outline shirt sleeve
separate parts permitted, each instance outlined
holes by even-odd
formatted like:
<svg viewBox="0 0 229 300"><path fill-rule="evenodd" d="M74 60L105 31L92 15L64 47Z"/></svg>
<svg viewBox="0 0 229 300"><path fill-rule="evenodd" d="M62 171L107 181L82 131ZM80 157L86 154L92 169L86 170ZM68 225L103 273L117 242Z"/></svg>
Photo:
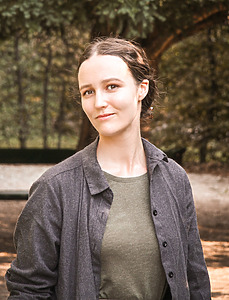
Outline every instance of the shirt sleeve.
<svg viewBox="0 0 229 300"><path fill-rule="evenodd" d="M194 204L192 192L190 184L186 174L185 185L185 195L188 200L187 205L187 213L188 235L188 250L187 271L190 293L190 300L207 300L211 299L210 282L206 265L203 254L203 252L198 229L196 212Z"/></svg>
<svg viewBox="0 0 229 300"><path fill-rule="evenodd" d="M57 197L51 185L43 180L39 180L33 185L30 191L30 196L28 201L18 220L15 231L14 237L14 241L17 252L17 258L12 262L11 267L7 272L5 277L8 289L10 293L9 300L14 299L56 299L55 294L55 288L57 281L58 264L61 226L62 215L60 205Z"/></svg>

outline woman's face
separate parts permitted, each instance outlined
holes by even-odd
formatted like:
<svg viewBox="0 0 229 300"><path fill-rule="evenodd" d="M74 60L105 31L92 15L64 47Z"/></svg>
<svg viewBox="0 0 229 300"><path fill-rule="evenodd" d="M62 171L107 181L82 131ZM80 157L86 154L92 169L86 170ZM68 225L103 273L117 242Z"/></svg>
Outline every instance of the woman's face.
<svg viewBox="0 0 229 300"><path fill-rule="evenodd" d="M140 85L137 85L126 63L120 58L116 56L106 55L93 55L81 64L78 75L79 87L81 95L82 107L92 124L101 136L109 136L120 135L126 133L130 134L140 130L140 123L141 101L146 95L148 91L148 80L144 80Z"/></svg>

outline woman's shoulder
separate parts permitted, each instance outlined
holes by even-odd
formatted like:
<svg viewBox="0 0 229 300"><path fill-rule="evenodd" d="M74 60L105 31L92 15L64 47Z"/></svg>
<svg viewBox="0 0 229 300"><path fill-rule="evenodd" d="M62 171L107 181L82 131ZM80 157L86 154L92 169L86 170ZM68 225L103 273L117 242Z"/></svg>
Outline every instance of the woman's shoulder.
<svg viewBox="0 0 229 300"><path fill-rule="evenodd" d="M95 156L96 148L96 141L94 141L83 149L77 152L76 153L57 164L49 168L42 176L42 178L44 178L47 180L57 176L66 174L66 173L78 171L80 167L84 164L84 161L88 161L88 160L92 159L93 156Z"/></svg>
<svg viewBox="0 0 229 300"><path fill-rule="evenodd" d="M187 176L186 172L183 167L170 157L160 149L158 148L153 144L148 141L143 139L143 143L147 157L149 162L151 161L155 162L156 161L163 175L167 175L169 177L182 178L186 178Z"/></svg>
<svg viewBox="0 0 229 300"><path fill-rule="evenodd" d="M56 177L60 176L64 176L66 173L73 172L76 170L78 170L81 166L82 165L81 152L78 152L76 153L62 161L46 170L41 176L39 179L41 181L47 181L51 180Z"/></svg>

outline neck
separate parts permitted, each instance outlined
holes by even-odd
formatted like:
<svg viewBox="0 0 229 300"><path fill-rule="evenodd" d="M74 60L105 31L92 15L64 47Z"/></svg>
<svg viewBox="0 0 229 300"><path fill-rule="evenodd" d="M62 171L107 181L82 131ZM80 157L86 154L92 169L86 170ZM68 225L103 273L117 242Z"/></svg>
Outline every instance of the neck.
<svg viewBox="0 0 229 300"><path fill-rule="evenodd" d="M143 146L141 138L140 133L133 138L133 136L119 137L121 136L113 137L108 137L100 136L97 151L97 158L100 165L103 170L113 175L123 177L129 177L138 176L143 174L147 172L146 160Z"/></svg>

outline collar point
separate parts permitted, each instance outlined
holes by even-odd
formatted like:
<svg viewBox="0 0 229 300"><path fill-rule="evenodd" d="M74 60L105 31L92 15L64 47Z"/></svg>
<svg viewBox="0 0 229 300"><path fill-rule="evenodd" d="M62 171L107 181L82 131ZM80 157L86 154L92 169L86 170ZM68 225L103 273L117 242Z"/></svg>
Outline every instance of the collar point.
<svg viewBox="0 0 229 300"><path fill-rule="evenodd" d="M168 158L169 157L165 156L163 157L163 161L167 162L168 164Z"/></svg>

